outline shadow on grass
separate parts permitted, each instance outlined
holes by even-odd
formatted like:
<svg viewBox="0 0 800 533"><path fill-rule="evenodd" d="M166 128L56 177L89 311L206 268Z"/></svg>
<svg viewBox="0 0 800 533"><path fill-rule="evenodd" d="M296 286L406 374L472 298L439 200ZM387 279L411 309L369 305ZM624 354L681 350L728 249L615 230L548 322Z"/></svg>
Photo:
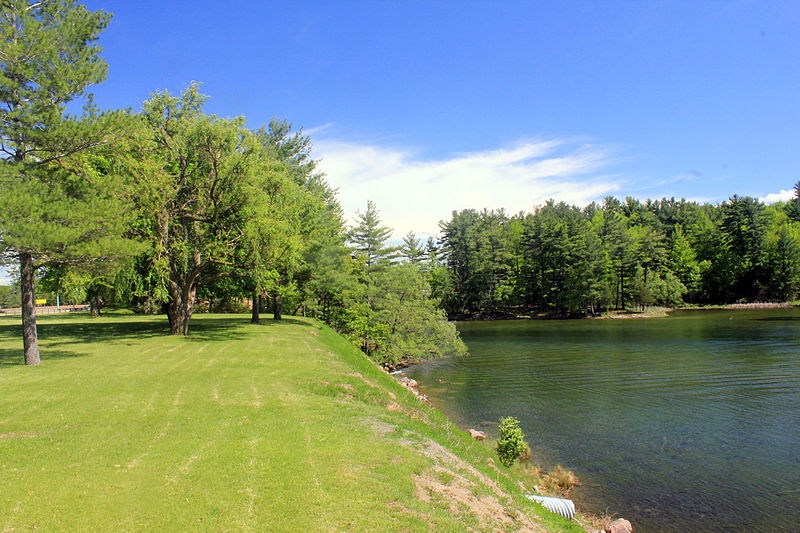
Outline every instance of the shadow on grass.
<svg viewBox="0 0 800 533"><path fill-rule="evenodd" d="M0 349L0 369L7 366L24 366L24 360L22 340L20 339L18 349ZM86 354L78 352L61 350L49 350L48 348L42 357L48 359L64 359L84 356Z"/></svg>
<svg viewBox="0 0 800 533"><path fill-rule="evenodd" d="M81 351L58 350L58 346L88 343L118 343L138 339L158 337L170 337L167 316L121 315L109 315L105 317L93 318L85 314L59 315L56 323L44 318L37 321L37 330L43 359L52 359L85 356ZM223 341L240 340L246 333L242 330L251 323L249 316L236 315L208 317L203 315L196 315L191 319L188 340L198 342ZM24 365L20 323L0 322L0 340L5 346L0 347L0 366L17 365ZM286 317L281 320L263 319L258 326L271 328L292 325L309 325L301 320ZM19 347L7 348L16 343Z"/></svg>

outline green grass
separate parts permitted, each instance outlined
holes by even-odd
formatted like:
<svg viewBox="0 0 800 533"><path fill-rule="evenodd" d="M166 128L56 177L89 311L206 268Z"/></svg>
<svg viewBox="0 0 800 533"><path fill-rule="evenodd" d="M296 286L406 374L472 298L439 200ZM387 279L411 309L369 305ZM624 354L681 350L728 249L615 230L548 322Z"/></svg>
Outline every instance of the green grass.
<svg viewBox="0 0 800 533"><path fill-rule="evenodd" d="M400 531L516 530L526 514L546 531L584 531L525 500L515 478L486 464L491 452L450 424L440 413L425 406L331 330L311 320L291 317L254 326L242 315L199 315L193 318L190 338L168 336L164 318L113 314L93 320L83 314L38 317L42 366L23 367L19 318L0 318L0 531L123 530L180 531ZM503 512L480 510L495 499ZM473 498L458 499L458 487Z"/></svg>

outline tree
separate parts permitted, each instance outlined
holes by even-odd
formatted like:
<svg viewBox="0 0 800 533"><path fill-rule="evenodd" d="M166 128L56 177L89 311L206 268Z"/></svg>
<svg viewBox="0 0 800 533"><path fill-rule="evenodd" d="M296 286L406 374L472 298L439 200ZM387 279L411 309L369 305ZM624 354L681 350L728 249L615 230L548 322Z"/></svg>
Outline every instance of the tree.
<svg viewBox="0 0 800 533"><path fill-rule="evenodd" d="M358 223L350 232L348 239L353 245L358 256L363 260L367 275L388 266L395 257L396 248L386 246L386 242L391 236L392 230L386 226L381 225L378 209L372 201L368 201L366 211L357 213Z"/></svg>
<svg viewBox="0 0 800 533"><path fill-rule="evenodd" d="M66 106L75 99L86 98L90 102L89 86L104 80L107 69L95 41L111 17L104 11L92 12L70 0L0 3L0 148L3 157L0 226L4 254L19 260L22 297L23 340L26 365L40 364L35 315L35 273L44 261L80 261L103 255L103 250L93 249L89 242L112 235L117 229L107 215L120 210L104 202L112 202L111 185L102 181L113 174L66 160L81 152L105 143L114 132L107 116L99 115L89 105L82 121L66 115ZM105 209L105 221L98 219L99 209ZM75 244L84 244L82 253L76 254Z"/></svg>
<svg viewBox="0 0 800 533"><path fill-rule="evenodd" d="M145 103L141 117L143 128L137 154L139 160L137 198L141 219L137 225L140 235L151 244L150 268L163 287L163 295L171 333L187 335L198 289L220 278L234 274L245 241L244 236L247 215L254 212L245 208L250 200L254 175L262 169L259 148L244 125L244 118L224 119L203 114L202 109L205 98L199 91L197 84L193 84L177 97L164 92L155 94Z"/></svg>
<svg viewBox="0 0 800 533"><path fill-rule="evenodd" d="M412 264L419 265L425 258L426 252L419 238L418 239L413 231L409 231L403 238L403 243L400 249L400 255L410 262Z"/></svg>
<svg viewBox="0 0 800 533"><path fill-rule="evenodd" d="M355 245L353 265L358 283L349 288L344 299L344 308L338 328L374 360L388 366L451 354L458 355L465 353L466 349L453 324L449 323L431 295L430 287L417 266L410 263L393 264L394 249L385 245L392 231L382 224L374 204L369 201L366 213L359 213L359 223L350 233L350 241Z"/></svg>
<svg viewBox="0 0 800 533"><path fill-rule="evenodd" d="M415 266L407 263L388 268L375 274L375 280L370 288L371 294L369 300L373 313L373 319L378 326L380 332L374 357L381 364L392 366L402 363L406 364L422 360L452 355L458 356L466 354L466 349L453 323L447 321L443 313L429 296L430 290L428 284Z"/></svg>
<svg viewBox="0 0 800 533"><path fill-rule="evenodd" d="M300 217L304 210L302 205L312 200L306 192L288 178L285 167L279 163L267 160L262 161L260 170L256 171L247 193L248 200L243 208L243 239L245 259L243 275L249 279L253 286L253 322L258 323L262 295L271 294L273 301L273 315L276 320L282 319L282 302L284 297L295 288L293 276L302 258L303 239L301 230L304 221Z"/></svg>
<svg viewBox="0 0 800 533"><path fill-rule="evenodd" d="M618 212L606 213L606 226L603 230L603 237L608 248L609 263L615 288L616 303L615 308L624 309L627 301L626 290L636 271L636 255L635 238L628 226L628 222L625 216Z"/></svg>
<svg viewBox="0 0 800 533"><path fill-rule="evenodd" d="M294 296L295 312L302 308L304 313L310 307L313 312L321 309L317 305L319 296L325 301L321 308L326 315L333 308L332 300L345 286L339 283L349 274L349 265L343 236L344 226L341 207L336 199L336 190L330 187L323 174L317 171L316 162L311 157L311 145L310 138L302 134L302 130L293 132L291 123L273 118L267 128L262 127L256 133L256 138L270 160L281 164L284 173L296 187L291 195L282 197L294 199L292 212L287 212L294 222L285 235L293 234L292 247L286 249L287 253L280 256L281 264L272 270L279 275L270 277L270 292L273 300L274 318L279 319L283 301L289 295ZM339 273L331 272L331 268L339 268Z"/></svg>
<svg viewBox="0 0 800 533"><path fill-rule="evenodd" d="M794 197L786 203L785 208L787 214L791 220L796 221L800 221L800 181L795 183L794 188Z"/></svg>
<svg viewBox="0 0 800 533"><path fill-rule="evenodd" d="M736 266L733 273L733 285L736 296L740 298L754 298L756 294L756 289L760 279L760 262L767 231L767 219L764 204L751 197L741 197L734 195L720 207L722 217L720 225L724 239L734 255Z"/></svg>
<svg viewBox="0 0 800 533"><path fill-rule="evenodd" d="M771 273L769 284L769 296L775 299L785 301L791 301L796 297L800 288L800 223L788 221L769 233L765 246L766 265Z"/></svg>
<svg viewBox="0 0 800 533"><path fill-rule="evenodd" d="M438 223L442 234L440 252L443 263L447 266L449 273L448 290L443 293L443 304L450 315L463 316L480 310L479 306L480 294L482 290L478 276L477 239L477 231L479 220L479 214L472 208L458 212L454 210L450 221Z"/></svg>
<svg viewBox="0 0 800 533"><path fill-rule="evenodd" d="M686 288L689 294L694 294L698 290L701 279L701 267L697 259L696 255L684 233L681 225L676 225L670 240L670 246L668 254L668 264L670 269L678 278Z"/></svg>

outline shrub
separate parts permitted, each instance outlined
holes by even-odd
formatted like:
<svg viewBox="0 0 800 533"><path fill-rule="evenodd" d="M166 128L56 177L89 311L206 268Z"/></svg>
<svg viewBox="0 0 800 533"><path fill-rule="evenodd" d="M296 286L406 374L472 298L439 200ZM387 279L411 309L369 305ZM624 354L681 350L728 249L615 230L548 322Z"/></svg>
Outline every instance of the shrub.
<svg viewBox="0 0 800 533"><path fill-rule="evenodd" d="M513 464L515 460L523 454L528 448L527 444L524 440L525 436L519 425L519 421L513 417L500 418L499 429L500 439L499 439L496 450L500 461L504 466L509 467Z"/></svg>

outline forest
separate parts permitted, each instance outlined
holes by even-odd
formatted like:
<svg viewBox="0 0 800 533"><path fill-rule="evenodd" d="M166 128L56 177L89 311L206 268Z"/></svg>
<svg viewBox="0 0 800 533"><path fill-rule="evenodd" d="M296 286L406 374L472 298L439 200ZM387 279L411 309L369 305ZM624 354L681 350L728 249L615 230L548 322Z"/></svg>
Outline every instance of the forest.
<svg viewBox="0 0 800 533"><path fill-rule="evenodd" d="M653 305L671 307L689 304L720 304L757 301L794 301L800 285L800 182L795 187L795 197L788 202L766 205L754 198L735 195L720 204L702 204L675 198L641 201L629 197L623 202L611 196L583 208L550 201L530 212L509 216L502 210L465 210L453 213L450 220L441 222L441 239L427 247L433 291L451 317L491 317L542 313L554 315L591 315L611 309L635 309Z"/></svg>

